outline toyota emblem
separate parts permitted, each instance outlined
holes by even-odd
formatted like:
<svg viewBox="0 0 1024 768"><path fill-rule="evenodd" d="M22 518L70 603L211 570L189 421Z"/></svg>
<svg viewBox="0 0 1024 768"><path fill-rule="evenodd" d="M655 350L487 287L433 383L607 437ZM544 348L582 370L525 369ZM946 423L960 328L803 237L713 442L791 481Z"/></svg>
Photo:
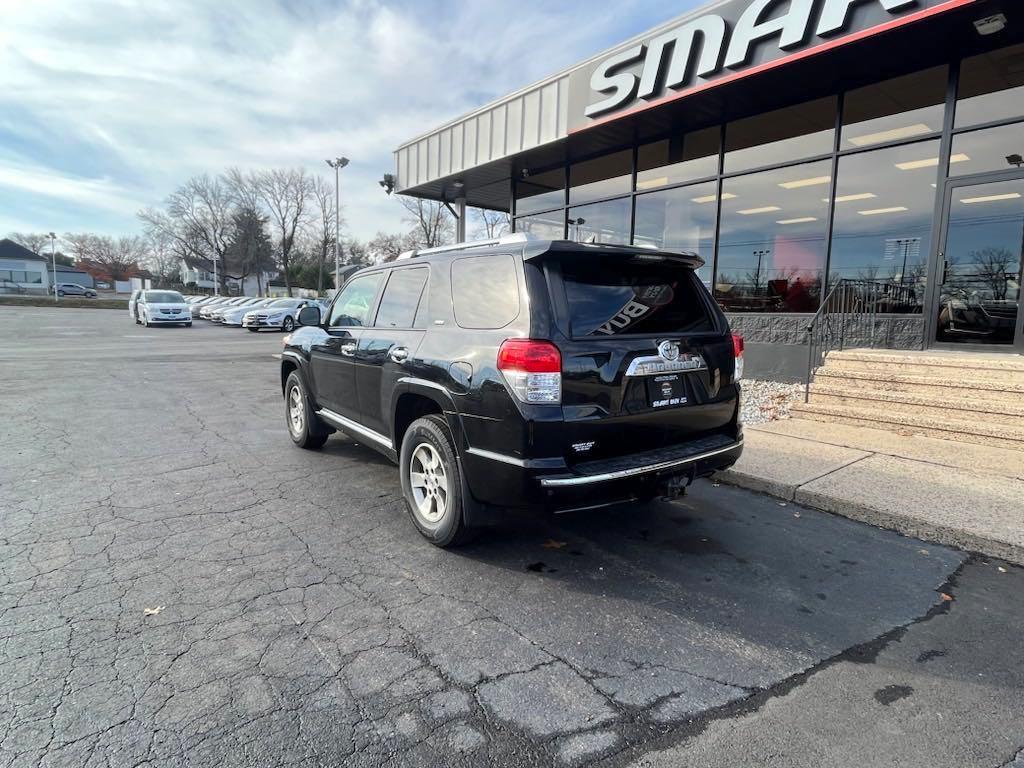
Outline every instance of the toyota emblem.
<svg viewBox="0 0 1024 768"><path fill-rule="evenodd" d="M680 353L678 344L672 341L667 340L661 342L658 346L658 353L661 358L667 361L672 362L678 360Z"/></svg>

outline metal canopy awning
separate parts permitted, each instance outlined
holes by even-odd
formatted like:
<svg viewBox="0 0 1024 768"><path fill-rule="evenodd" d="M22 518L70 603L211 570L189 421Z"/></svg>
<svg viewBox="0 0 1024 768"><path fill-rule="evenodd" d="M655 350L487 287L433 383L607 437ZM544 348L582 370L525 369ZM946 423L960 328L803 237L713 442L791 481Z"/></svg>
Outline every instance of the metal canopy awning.
<svg viewBox="0 0 1024 768"><path fill-rule="evenodd" d="M596 125L570 127L568 87L573 72L608 54L606 53L402 145L395 153L399 194L448 202L464 196L469 206L510 211L513 179L585 158L675 133L699 129L828 95L947 62L952 59L1024 39L1024 20L1018 0L932 0L932 8L943 11L877 34L862 35L847 44L715 85L667 102L598 121ZM996 39L979 35L972 24L977 18L1003 10L1012 22ZM679 23L676 19L653 32Z"/></svg>

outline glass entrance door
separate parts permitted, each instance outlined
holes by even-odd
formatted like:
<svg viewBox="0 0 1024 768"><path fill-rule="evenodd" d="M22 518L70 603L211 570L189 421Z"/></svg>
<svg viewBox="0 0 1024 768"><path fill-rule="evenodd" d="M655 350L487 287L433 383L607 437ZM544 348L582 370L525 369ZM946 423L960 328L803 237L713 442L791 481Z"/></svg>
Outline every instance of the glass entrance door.
<svg viewBox="0 0 1024 768"><path fill-rule="evenodd" d="M941 345L959 344L1024 353L1024 336L1019 309L1021 290L1021 267L1024 250L1024 177L983 183L950 184L947 188L943 238L944 246L940 252L935 331L935 341Z"/></svg>

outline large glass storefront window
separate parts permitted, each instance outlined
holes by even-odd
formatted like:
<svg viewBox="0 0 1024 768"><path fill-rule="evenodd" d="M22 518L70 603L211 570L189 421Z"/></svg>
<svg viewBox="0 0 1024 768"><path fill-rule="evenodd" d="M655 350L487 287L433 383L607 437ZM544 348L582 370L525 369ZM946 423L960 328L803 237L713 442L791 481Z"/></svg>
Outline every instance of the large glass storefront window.
<svg viewBox="0 0 1024 768"><path fill-rule="evenodd" d="M529 175L515 184L516 206L516 214L531 213L565 205L565 169L560 167L545 172Z"/></svg>
<svg viewBox="0 0 1024 768"><path fill-rule="evenodd" d="M564 210L560 209L552 212L517 218L515 222L515 231L529 234L542 239L559 240L564 239Z"/></svg>
<svg viewBox="0 0 1024 768"><path fill-rule="evenodd" d="M726 126L725 171L729 173L774 165L833 152L837 101L834 96L736 121Z"/></svg>
<svg viewBox="0 0 1024 768"><path fill-rule="evenodd" d="M841 148L849 149L899 141L941 132L945 107L948 67L942 66L885 81L848 92L845 96Z"/></svg>
<svg viewBox="0 0 1024 768"><path fill-rule="evenodd" d="M585 243L628 244L630 240L631 199L627 197L588 205L573 207L568 210L568 235L570 240Z"/></svg>
<svg viewBox="0 0 1024 768"><path fill-rule="evenodd" d="M632 175L632 150L625 150L574 164L570 168L570 181L569 204L584 203L620 194L624 194L630 191Z"/></svg>
<svg viewBox="0 0 1024 768"><path fill-rule="evenodd" d="M713 265L717 210L717 197L718 181L713 181L685 187L679 187L636 196L634 244L650 245L655 247L692 252L703 257L705 264L697 273L704 282L710 281Z"/></svg>
<svg viewBox="0 0 1024 768"><path fill-rule="evenodd" d="M1007 47L966 59L961 64L958 99L956 107L955 127L960 128L1009 118L1024 117L1024 44Z"/></svg>
<svg viewBox="0 0 1024 768"><path fill-rule="evenodd" d="M826 234L831 175L831 161L812 163L727 179L723 181L718 266L715 279L715 295L724 309L731 311L785 312L810 312L816 309L820 301L826 258Z"/></svg>
<svg viewBox="0 0 1024 768"><path fill-rule="evenodd" d="M717 175L719 162L721 129L717 126L712 128L676 136L660 141L640 146L638 152L638 165L636 189L640 192L679 183Z"/></svg>
<svg viewBox="0 0 1024 768"><path fill-rule="evenodd" d="M936 193L936 165L928 162L916 162L907 158L931 159L939 154L939 140L932 141L840 157L834 209L829 285L833 285L840 279L886 281L903 287L894 293L888 310L895 312L920 312L923 303Z"/></svg>
<svg viewBox="0 0 1024 768"><path fill-rule="evenodd" d="M1024 168L1024 122L1000 127L967 132L955 135L953 140L949 172L950 176L961 176L992 171L1003 171Z"/></svg>

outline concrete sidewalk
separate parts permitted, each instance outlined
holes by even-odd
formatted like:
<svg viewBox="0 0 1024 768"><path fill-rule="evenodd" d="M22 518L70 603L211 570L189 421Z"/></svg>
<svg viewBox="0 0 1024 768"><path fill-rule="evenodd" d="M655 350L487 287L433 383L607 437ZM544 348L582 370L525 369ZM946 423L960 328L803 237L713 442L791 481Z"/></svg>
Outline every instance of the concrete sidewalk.
<svg viewBox="0 0 1024 768"><path fill-rule="evenodd" d="M873 429L795 419L747 427L744 455L734 468L718 476L722 481L934 542L946 544L1024 564L1024 451L976 445Z"/></svg>

